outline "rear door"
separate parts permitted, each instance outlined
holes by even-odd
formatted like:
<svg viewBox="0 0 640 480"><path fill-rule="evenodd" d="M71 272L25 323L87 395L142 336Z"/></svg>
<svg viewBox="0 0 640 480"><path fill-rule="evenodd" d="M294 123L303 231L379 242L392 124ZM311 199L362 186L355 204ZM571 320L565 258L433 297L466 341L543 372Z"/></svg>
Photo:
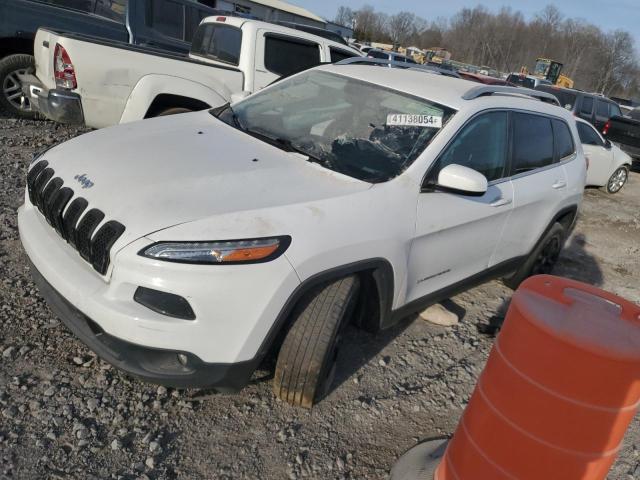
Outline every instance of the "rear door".
<svg viewBox="0 0 640 480"><path fill-rule="evenodd" d="M262 30L258 30L256 48L254 91L261 89L280 78L303 71L318 65L323 62L323 47L317 42L301 38Z"/></svg>
<svg viewBox="0 0 640 480"><path fill-rule="evenodd" d="M512 112L511 117L512 146L510 175L514 191L514 199L513 212L508 221L499 250L494 257L494 262L520 257L529 253L539 239L567 194L567 178L562 164L572 159L576 155L571 133L565 122L557 120L562 126L553 123L552 118L539 114L524 112ZM554 130L558 139L558 148L554 148ZM561 143L565 146L560 149Z"/></svg>
<svg viewBox="0 0 640 480"><path fill-rule="evenodd" d="M513 191L511 183L506 177L508 144L508 113L504 111L493 111L480 114L472 119L460 130L434 163L426 176L424 192L419 195L417 210L416 233L412 244L408 267L409 271L407 301L411 301L470 277L490 267L492 257L513 206ZM480 197L434 190L431 186L436 183L440 170L450 164L463 165L483 173L489 182L488 191Z"/></svg>
<svg viewBox="0 0 640 480"><path fill-rule="evenodd" d="M613 151L611 148L607 149L604 141L600 135L593 126L581 122L577 122L578 131L585 155L589 162L589 167L587 173L587 185L601 186L605 185L611 173L611 168L613 160Z"/></svg>

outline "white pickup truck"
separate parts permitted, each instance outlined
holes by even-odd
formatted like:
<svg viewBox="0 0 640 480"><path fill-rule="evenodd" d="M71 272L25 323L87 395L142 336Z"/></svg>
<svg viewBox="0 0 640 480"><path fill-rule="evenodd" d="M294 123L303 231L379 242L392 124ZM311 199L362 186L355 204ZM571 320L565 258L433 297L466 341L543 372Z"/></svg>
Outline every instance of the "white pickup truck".
<svg viewBox="0 0 640 480"><path fill-rule="evenodd" d="M353 48L316 35L274 24L241 18L220 16L205 18L195 33L189 57L83 35L58 33L41 28L35 37L36 78L25 87L36 108L49 119L65 123L83 123L90 127L99 128L151 117L221 106L261 89L279 78L324 63L331 63L363 54Z"/></svg>

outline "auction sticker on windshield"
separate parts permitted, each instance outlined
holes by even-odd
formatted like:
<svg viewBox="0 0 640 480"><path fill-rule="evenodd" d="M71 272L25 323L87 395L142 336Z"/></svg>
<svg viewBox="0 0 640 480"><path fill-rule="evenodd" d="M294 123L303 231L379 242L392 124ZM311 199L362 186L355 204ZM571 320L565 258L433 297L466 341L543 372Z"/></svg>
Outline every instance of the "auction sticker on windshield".
<svg viewBox="0 0 640 480"><path fill-rule="evenodd" d="M387 126L398 126L417 127L442 128L442 116L414 114L402 114L395 113L387 115Z"/></svg>

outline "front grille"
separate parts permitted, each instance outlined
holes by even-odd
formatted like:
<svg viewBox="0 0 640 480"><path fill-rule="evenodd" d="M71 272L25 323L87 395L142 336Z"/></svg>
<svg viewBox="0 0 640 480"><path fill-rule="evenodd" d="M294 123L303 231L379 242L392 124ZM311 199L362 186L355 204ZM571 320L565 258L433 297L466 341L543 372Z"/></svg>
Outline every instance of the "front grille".
<svg viewBox="0 0 640 480"><path fill-rule="evenodd" d="M96 231L97 227L105 219L105 214L98 209L92 208L85 213L89 205L87 200L81 197L77 197L72 200L74 193L71 188L63 186L64 182L60 177L54 177L55 171L44 160L37 163L32 167L27 176L27 188L30 201L43 215L48 223L98 272L103 275L107 272L110 260L110 249L125 230L125 226L114 220L107 221Z"/></svg>

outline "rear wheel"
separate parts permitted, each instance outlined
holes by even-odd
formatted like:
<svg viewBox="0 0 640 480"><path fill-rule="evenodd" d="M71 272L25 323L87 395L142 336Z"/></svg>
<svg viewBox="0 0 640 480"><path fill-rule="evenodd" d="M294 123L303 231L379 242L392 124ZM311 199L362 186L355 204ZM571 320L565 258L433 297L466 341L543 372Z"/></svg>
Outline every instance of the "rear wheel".
<svg viewBox="0 0 640 480"><path fill-rule="evenodd" d="M551 273L559 257L566 238L566 232L564 227L559 223L555 223L539 243L527 259L517 271L511 276L503 279L503 283L514 290L527 278L534 275L547 274Z"/></svg>
<svg viewBox="0 0 640 480"><path fill-rule="evenodd" d="M614 194L619 192L628 180L628 167L624 166L619 168L614 172L610 178L607 183L606 188L607 193Z"/></svg>
<svg viewBox="0 0 640 480"><path fill-rule="evenodd" d="M182 107L172 107L174 108L169 108L162 111L157 114L157 116L166 116L192 112L190 109Z"/></svg>
<svg viewBox="0 0 640 480"><path fill-rule="evenodd" d="M293 324L286 337L279 352L273 384L273 390L277 397L291 405L309 408L327 394L334 378L343 333L353 309L359 285L359 279L353 275L319 287L304 298L295 309Z"/></svg>
<svg viewBox="0 0 640 480"><path fill-rule="evenodd" d="M5 57L0 61L0 106L10 114L20 118L35 118L36 114L28 97L23 95L22 89L23 85L23 79L25 75L32 74L35 70L35 61L33 56L24 54L16 54Z"/></svg>

